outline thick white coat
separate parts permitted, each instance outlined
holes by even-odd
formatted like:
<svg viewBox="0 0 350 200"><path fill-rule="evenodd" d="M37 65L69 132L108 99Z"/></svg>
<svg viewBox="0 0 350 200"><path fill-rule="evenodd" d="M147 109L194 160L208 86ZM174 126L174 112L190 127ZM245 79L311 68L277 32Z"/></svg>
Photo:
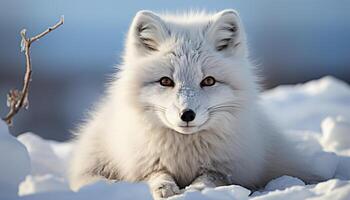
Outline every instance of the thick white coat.
<svg viewBox="0 0 350 200"><path fill-rule="evenodd" d="M126 47L120 69L111 83L107 94L90 114L89 119L82 125L77 133L77 142L73 156L70 173L72 189L77 189L89 183L106 178L134 182L148 180L152 173L163 171L171 175L180 187L187 186L205 171L214 171L223 175L227 184L237 184L250 188L256 188L264 185L267 181L282 175L296 176L306 181L317 181L330 177L321 177L313 173L306 156L302 155L272 124L259 106L257 78L254 73L254 66L249 62L245 32L237 12L233 10L225 10L214 14L200 13L192 13L181 15L157 15L149 11L140 11L135 17L131 25L126 42ZM183 109L193 109L196 113L196 118L191 124L193 128L184 128L179 115ZM200 88L200 81L208 76L213 76L217 81L214 86ZM170 77L174 82L174 87L163 87L156 81L165 76Z"/></svg>

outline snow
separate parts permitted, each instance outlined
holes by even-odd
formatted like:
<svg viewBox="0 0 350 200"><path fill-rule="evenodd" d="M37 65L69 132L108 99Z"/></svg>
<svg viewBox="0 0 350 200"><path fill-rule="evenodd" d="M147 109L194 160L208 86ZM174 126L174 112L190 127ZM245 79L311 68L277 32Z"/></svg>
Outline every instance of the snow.
<svg viewBox="0 0 350 200"><path fill-rule="evenodd" d="M59 143L52 141L47 141L32 133L26 133L18 136L18 140L26 146L31 157L31 165L32 167L30 175L26 177L25 181L20 184L19 195L26 195L36 193L40 193L48 191L62 191L69 190L66 173L66 170L68 166L69 153L71 149L71 144L67 143Z"/></svg>
<svg viewBox="0 0 350 200"><path fill-rule="evenodd" d="M0 181L0 199L7 198L11 198L16 196L18 192L18 185L24 180L26 175L30 173L30 160L29 155L24 145L21 143L14 137L10 134L7 125L1 119L0 122Z"/></svg>
<svg viewBox="0 0 350 200"><path fill-rule="evenodd" d="M280 124L285 133L310 159L313 169L332 178L327 181L311 185L307 185L300 179L288 176L283 176L270 181L265 187L258 191L252 191L237 185L224 186L197 191L190 187L186 188L182 194L168 198L174 200L271 200L280 199L297 200L301 199L324 200L328 199L341 200L350 200L350 87L341 81L331 77L324 78L295 86L281 86L263 93L261 101L271 115L275 117L276 124ZM0 120L0 159L1 163L0 170L0 199L6 195L6 199L42 200L71 199L79 200L86 199L118 199L143 200L152 199L147 184L143 183L132 184L124 182L112 183L102 181L85 187L76 193L69 189L67 178L67 165L71 150L72 144L45 140L32 133L26 133L18 137L18 140L9 135L6 125ZM28 152L31 158L29 161Z"/></svg>
<svg viewBox="0 0 350 200"><path fill-rule="evenodd" d="M321 128L322 126L323 137L321 141L320 140L321 143L327 151L332 151L337 152L341 154L342 151L346 151L349 147L350 141L350 121L348 121L344 118L340 116L339 115L336 119L329 117L325 119L322 123Z"/></svg>
<svg viewBox="0 0 350 200"><path fill-rule="evenodd" d="M29 195L23 196L18 199L22 200L108 200L112 199L129 200L152 200L151 194L149 192L147 185L142 183L134 184L122 182L120 183L110 184L103 182L98 182L93 185L84 187L80 191L76 193L71 191L55 191L43 193L38 193L33 195Z"/></svg>
<svg viewBox="0 0 350 200"><path fill-rule="evenodd" d="M350 120L350 114L349 110L350 102L350 91L349 87L346 83L329 76L328 76L321 79L308 82L304 84L285 86L280 86L264 93L262 97L262 102L274 119L278 119L279 124L286 130L303 130L319 132L321 131L320 125L323 120L328 117L336 118L337 116L341 116L346 119ZM284 113L281 118L280 113Z"/></svg>
<svg viewBox="0 0 350 200"><path fill-rule="evenodd" d="M298 186L304 186L305 184L304 182L297 178L288 176L283 176L269 182L265 187L265 191L283 190L289 187L300 185Z"/></svg>

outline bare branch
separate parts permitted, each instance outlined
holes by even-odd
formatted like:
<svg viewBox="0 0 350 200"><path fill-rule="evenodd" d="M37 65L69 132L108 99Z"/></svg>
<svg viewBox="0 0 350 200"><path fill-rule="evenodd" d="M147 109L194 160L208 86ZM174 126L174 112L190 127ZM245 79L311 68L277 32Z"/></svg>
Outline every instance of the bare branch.
<svg viewBox="0 0 350 200"><path fill-rule="evenodd" d="M48 29L41 33L31 38L30 39L30 43L34 42L39 39L41 38L50 32L54 30L60 26L64 23L64 18L62 15L60 21L53 26L48 28Z"/></svg>
<svg viewBox="0 0 350 200"><path fill-rule="evenodd" d="M3 119L9 126L10 124L11 126L13 117L17 114L20 109L24 107L27 108L29 104L28 103L29 84L31 80L32 70L30 52L30 48L32 43L43 37L52 31L56 29L64 23L64 19L63 16L62 16L59 22L54 25L55 26L50 27L41 33L37 35L30 38L26 38L26 29L23 29L20 33L22 39L21 42L21 51L25 51L26 65L26 74L25 72L23 87L21 91L15 89L10 91L7 96L7 104L10 109L9 113Z"/></svg>

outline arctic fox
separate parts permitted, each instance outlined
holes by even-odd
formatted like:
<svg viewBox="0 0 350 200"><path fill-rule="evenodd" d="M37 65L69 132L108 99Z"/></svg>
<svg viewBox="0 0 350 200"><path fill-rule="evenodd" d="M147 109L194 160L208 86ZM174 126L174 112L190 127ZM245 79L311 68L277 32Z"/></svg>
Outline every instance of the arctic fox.
<svg viewBox="0 0 350 200"><path fill-rule="evenodd" d="M248 188L257 189L271 179L285 174L298 177L308 182L321 180L327 178L314 173L308 161L280 132L267 118L258 104L259 87L254 72L254 66L249 62L245 31L239 16L235 10L228 9L214 14L202 13L190 13L182 15L159 15L149 11L141 11L136 14L128 32L123 60L118 72L110 85L106 96L95 109L88 120L79 129L70 169L71 187L76 190L85 185L101 179L132 182L147 181L155 199L179 194L182 189L188 186L199 190L204 188L232 184L237 184Z"/></svg>

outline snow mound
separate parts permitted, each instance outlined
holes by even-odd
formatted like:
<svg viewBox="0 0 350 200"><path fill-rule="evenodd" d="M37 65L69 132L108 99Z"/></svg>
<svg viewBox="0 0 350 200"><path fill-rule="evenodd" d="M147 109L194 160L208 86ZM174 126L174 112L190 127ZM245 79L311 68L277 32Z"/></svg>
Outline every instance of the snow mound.
<svg viewBox="0 0 350 200"><path fill-rule="evenodd" d="M305 184L304 182L297 178L288 176L283 176L269 182L265 187L265 191L283 190L289 187L296 186L304 186Z"/></svg>
<svg viewBox="0 0 350 200"><path fill-rule="evenodd" d="M82 188L79 192L65 191L59 191L40 193L35 194L23 196L18 199L23 200L109 200L114 199L119 200L152 200L152 197L150 193L147 185L143 183L134 184L122 182L111 184L104 182L99 182L92 185Z"/></svg>
<svg viewBox="0 0 350 200"><path fill-rule="evenodd" d="M51 145L51 141L46 141L40 137L32 133L26 133L18 136L18 140L23 143L26 147L28 151L31 156L31 163L32 167L31 172L32 175L53 174L62 176L64 173L63 169L64 167L64 163L60 159L55 153Z"/></svg>
<svg viewBox="0 0 350 200"><path fill-rule="evenodd" d="M240 186L235 185L231 185L229 186L224 186L213 188L205 188L205 189L201 191L197 191L193 190L185 191L184 194L179 195L172 197L169 198L169 200L222 200L243 200L248 199L248 197L251 192L251 191L247 189Z"/></svg>
<svg viewBox="0 0 350 200"><path fill-rule="evenodd" d="M280 86L265 92L262 96L262 104L274 119L278 119L278 123L286 130L303 130L319 132L321 131L320 125L323 120L328 117L332 117L335 118L340 115L346 119L350 119L350 114L349 110L350 102L350 90L348 85L340 80L328 76L323 78L294 86L291 85L287 86ZM283 116L279 115L283 112Z"/></svg>
<svg viewBox="0 0 350 200"><path fill-rule="evenodd" d="M300 186L295 186L289 187L283 190L275 190L267 193L263 193L263 195L257 196L252 197L251 200L282 200L286 199L291 200L303 200L307 199L318 200L330 200L328 199L337 200L349 200L350 196L350 181L345 181L333 179L328 181L320 183L316 185Z"/></svg>
<svg viewBox="0 0 350 200"><path fill-rule="evenodd" d="M11 198L17 196L18 189L18 185L24 180L26 176L30 171L30 160L29 155L24 145L9 133L7 125L1 120L0 121L0 181L0 199Z"/></svg>
<svg viewBox="0 0 350 200"><path fill-rule="evenodd" d="M346 150L350 149L350 121L347 121L344 117L340 116L339 115L336 119L329 117L324 120L323 121L321 126L322 128L323 136L321 140L321 143L325 150L340 153L345 150Z"/></svg>
<svg viewBox="0 0 350 200"><path fill-rule="evenodd" d="M22 142L27 148L31 158L31 166L32 166L30 175L26 177L25 181L20 184L19 195L26 195L36 193L40 193L50 191L62 191L69 190L67 179L67 173L66 175L68 165L69 153L71 149L71 143L62 143L62 144L52 141L45 140L38 136L32 133L26 133L18 136L18 140Z"/></svg>
<svg viewBox="0 0 350 200"><path fill-rule="evenodd" d="M314 170L321 174L330 177L330 180L312 185L307 185L300 179L288 176L283 176L270 181L266 186L258 191L251 191L238 185L234 185L212 188L206 188L201 191L197 191L190 187L184 190L182 194L168 198L174 200L274 200L279 199L298 200L302 199L323 200L329 199L340 200L350 200L350 194L350 87L341 81L331 77L326 77L321 79L294 86L281 86L263 93L261 103L276 120L276 124L281 124L287 135L308 157ZM45 140L31 133L26 133L18 137L18 140L9 135L6 125L0 121L0 150L5 153L0 154L1 169L0 174L0 199L48 200L65 199L83 200L98 199L148 200L152 198L146 183L130 183L120 182L116 183L100 182L84 187L79 192L72 192L69 188L66 174L67 164L71 150L71 144ZM19 188L19 196L14 195ZM31 159L29 162L27 148ZM28 165L32 165L31 172ZM279 114L283 112L283 118ZM5 194L11 194L3 198Z"/></svg>

